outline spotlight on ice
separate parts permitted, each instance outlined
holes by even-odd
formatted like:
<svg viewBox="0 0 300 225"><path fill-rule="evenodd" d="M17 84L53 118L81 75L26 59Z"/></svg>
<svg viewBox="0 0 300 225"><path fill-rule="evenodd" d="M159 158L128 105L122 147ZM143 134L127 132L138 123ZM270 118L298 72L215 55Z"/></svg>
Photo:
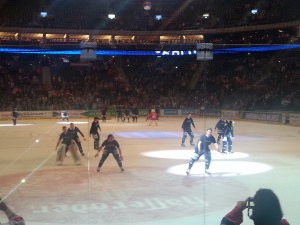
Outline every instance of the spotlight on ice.
<svg viewBox="0 0 300 225"><path fill-rule="evenodd" d="M36 142L40 142L39 141L37 138Z"/></svg>
<svg viewBox="0 0 300 225"><path fill-rule="evenodd" d="M24 179L22 179L21 183L25 183L26 180Z"/></svg>

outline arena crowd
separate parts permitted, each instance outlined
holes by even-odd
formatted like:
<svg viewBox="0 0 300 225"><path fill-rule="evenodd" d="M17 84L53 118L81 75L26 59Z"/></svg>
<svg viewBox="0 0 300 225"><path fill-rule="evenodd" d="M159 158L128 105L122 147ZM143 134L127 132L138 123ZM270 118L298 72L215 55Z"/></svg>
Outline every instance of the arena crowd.
<svg viewBox="0 0 300 225"><path fill-rule="evenodd" d="M300 62L297 56L292 53L284 53L264 52L262 53L245 53L222 55L216 55L213 61L197 61L194 56L175 57L169 56L156 57L152 56L124 56L114 57L108 56L101 60L85 66L72 66L67 63L57 62L49 64L50 70L51 82L47 81L43 76L41 63L37 60L29 63L7 59L1 63L0 74L0 111L10 111L12 107L18 107L18 110L78 110L126 107L149 108L155 106L161 108L194 108L244 110L278 110L295 111L300 109L300 96L299 89L300 83L299 72Z"/></svg>

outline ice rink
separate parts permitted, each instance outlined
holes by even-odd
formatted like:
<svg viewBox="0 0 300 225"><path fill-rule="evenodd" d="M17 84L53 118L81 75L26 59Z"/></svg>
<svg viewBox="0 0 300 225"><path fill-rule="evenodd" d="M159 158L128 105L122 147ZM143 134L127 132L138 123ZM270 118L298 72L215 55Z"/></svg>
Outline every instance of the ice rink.
<svg viewBox="0 0 300 225"><path fill-rule="evenodd" d="M238 201L254 195L259 188L271 188L278 196L281 202L285 218L292 224L297 224L299 219L300 185L299 177L300 171L300 128L282 125L273 125L261 123L235 121L235 137L233 145L234 154L220 155L212 144L211 176L204 174L204 160L203 156L195 164L188 177L185 172L194 148L189 146L189 136L183 149L180 145L182 136L181 126L184 118L164 118L159 119L159 126L149 126L143 117L137 123L117 122L115 118L104 123L100 122L102 131L100 143L105 140L108 134L112 133L121 146L124 158L123 162L125 173L120 171L114 159L110 154L99 174L96 170L100 157L94 158L93 139L88 136L92 119L70 119L85 135L88 141L82 141L85 156L81 156L82 164L76 167L69 152L62 166L56 166L55 161L56 153L55 148L63 123L58 119L18 120L18 126L12 126L12 121L0 121L1 142L0 171L0 195L15 212L24 217L27 225L92 225L96 224L125 225L163 225L167 224L178 225L218 225L224 215L230 211ZM214 128L219 118L213 119L193 118L197 129L194 143L207 128ZM244 211L244 225L253 224ZM7 218L1 212L0 222L6 222ZM217 137L217 133L213 131L213 136ZM69 127L69 122L64 123Z"/></svg>

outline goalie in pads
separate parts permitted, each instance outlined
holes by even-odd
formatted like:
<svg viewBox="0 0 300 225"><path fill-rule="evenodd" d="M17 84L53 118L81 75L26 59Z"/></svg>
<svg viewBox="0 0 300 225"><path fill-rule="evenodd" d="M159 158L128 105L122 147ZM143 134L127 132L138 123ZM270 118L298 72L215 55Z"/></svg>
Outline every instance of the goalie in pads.
<svg viewBox="0 0 300 225"><path fill-rule="evenodd" d="M78 153L78 147L71 134L67 132L67 128L68 127L64 126L62 128L63 131L60 136L56 146L57 154L56 162L58 166L59 165L63 164L64 158L67 150L70 152L73 159L76 165L80 165L81 163Z"/></svg>

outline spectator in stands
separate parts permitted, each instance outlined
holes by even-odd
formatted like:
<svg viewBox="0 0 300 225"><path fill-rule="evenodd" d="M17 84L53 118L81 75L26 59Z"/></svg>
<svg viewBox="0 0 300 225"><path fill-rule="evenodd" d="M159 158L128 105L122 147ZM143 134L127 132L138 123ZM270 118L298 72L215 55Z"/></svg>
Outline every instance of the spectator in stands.
<svg viewBox="0 0 300 225"><path fill-rule="evenodd" d="M283 215L278 197L274 193L271 189L259 189L256 193L253 199L249 197L245 200L236 202L238 203L233 210L223 217L222 222L221 220L221 225L240 225L243 221L243 213L242 213L244 209L248 208L248 214L250 219L252 219L255 225L289 225L286 219L282 219ZM252 200L254 205L252 206L249 205Z"/></svg>

